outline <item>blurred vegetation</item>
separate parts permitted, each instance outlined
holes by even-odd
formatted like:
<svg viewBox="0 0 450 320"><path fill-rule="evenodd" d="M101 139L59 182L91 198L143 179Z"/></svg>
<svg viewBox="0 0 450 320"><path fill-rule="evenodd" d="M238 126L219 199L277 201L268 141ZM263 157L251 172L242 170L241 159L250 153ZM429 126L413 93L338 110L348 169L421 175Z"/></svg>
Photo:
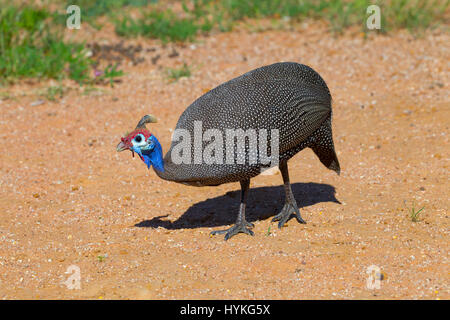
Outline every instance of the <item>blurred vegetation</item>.
<svg viewBox="0 0 450 320"><path fill-rule="evenodd" d="M114 11L114 10L121 9L125 7L140 7L145 6L152 3L156 3L158 0L94 0L69 0L65 2L65 7L72 5L78 5L82 10L82 14L85 19L89 19L95 17L106 15Z"/></svg>
<svg viewBox="0 0 450 320"><path fill-rule="evenodd" d="M119 19L115 20L115 30L118 35L128 37L145 36L151 38L160 38L163 42L172 41L180 41L193 40L199 29L199 26L193 18L180 18L170 10L164 11L151 11L142 15L142 17L135 19L125 16Z"/></svg>
<svg viewBox="0 0 450 320"><path fill-rule="evenodd" d="M185 63L179 68L168 68L167 71L167 75L169 80L173 82L183 77L190 77L191 75L191 70L189 66Z"/></svg>
<svg viewBox="0 0 450 320"><path fill-rule="evenodd" d="M193 41L198 34L205 33L230 31L237 24L253 19L264 19L294 23L307 19L319 19L327 21L332 31L338 33L350 26L360 26L364 32L368 15L365 11L370 4L377 4L381 7L382 26L381 33L405 27L413 33L431 28L441 23L448 23L448 8L450 0L306 0L182 0L178 1L136 0L70 0L47 0L39 7L14 1L0 0L0 82L9 82L19 78L50 78L59 79L70 78L81 84L106 83L113 84L115 78L120 77L123 73L116 66L110 66L96 75L93 70L97 65L89 55L85 43L63 39L66 17L65 8L70 4L75 4L81 7L81 22L88 22L95 27L101 27L98 17L105 16L113 23L117 34L126 37L134 37L141 36L158 39L164 42L177 41ZM45 8L45 4L50 4L53 11ZM177 72L173 72L173 78L178 78ZM186 68L179 74L186 74Z"/></svg>
<svg viewBox="0 0 450 320"><path fill-rule="evenodd" d="M359 25L365 32L367 15L366 11L368 6L375 4L380 5L382 21L380 33L395 29L406 28L413 33L417 33L434 26L445 21L445 16L450 0L387 0L383 1L363 0L348 1L344 0L224 0L183 0L182 5L183 12L174 13L173 9L156 4L151 6L137 18L131 18L128 14L114 19L116 31L119 35L128 37L143 36L160 39L164 42L171 41L188 41L194 39L198 32L208 32L214 29L221 31L229 31L238 22L248 19L268 18L278 20L283 19L296 22L306 19L321 19L328 22L331 30L336 33L340 33L349 26Z"/></svg>
<svg viewBox="0 0 450 320"><path fill-rule="evenodd" d="M70 5L77 5L81 8L82 12L82 18L92 26L97 29L101 29L101 24L97 23L96 20L97 17L107 15L111 15L127 7L141 7L146 6L153 3L157 3L157 0L64 0L65 4L64 7L68 7Z"/></svg>
<svg viewBox="0 0 450 320"><path fill-rule="evenodd" d="M64 40L64 34L66 15L48 11L47 9L26 5L19 6L8 4L4 1L0 1L0 82L9 83L16 79L31 78L50 78L59 80L70 78L80 84L99 83L113 83L114 78L121 76L124 72L117 70L117 66L109 66L98 76L93 73L93 68L97 63L90 58L85 43ZM50 91L50 97L56 96Z"/></svg>
<svg viewBox="0 0 450 320"><path fill-rule="evenodd" d="M90 62L85 53L83 44L72 42L63 42L62 37L62 28L52 24L53 19L57 17L57 13L51 13L44 9L35 8L28 6L18 7L2 4L0 11L0 74L2 80L8 82L15 78L51 78L60 79L68 77L80 83L87 79Z"/></svg>
<svg viewBox="0 0 450 320"><path fill-rule="evenodd" d="M405 28L414 33L437 25L441 23L449 23L448 10L450 2L449 0L430 0L426 1L422 0L393 0L388 2L388 10L382 11L382 24L386 25L388 30Z"/></svg>

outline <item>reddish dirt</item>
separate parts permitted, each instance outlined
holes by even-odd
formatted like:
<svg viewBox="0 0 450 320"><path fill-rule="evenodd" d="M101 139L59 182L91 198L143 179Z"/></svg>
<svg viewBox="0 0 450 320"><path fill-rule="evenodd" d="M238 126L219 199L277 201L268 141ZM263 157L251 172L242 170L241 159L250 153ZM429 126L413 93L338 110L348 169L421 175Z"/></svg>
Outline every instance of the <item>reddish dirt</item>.
<svg viewBox="0 0 450 320"><path fill-rule="evenodd" d="M37 88L46 88L44 83L23 83L2 89L0 138L3 148L1 155L0 242L0 297L4 299L86 298L91 299L324 299L449 299L449 175L449 33L435 29L417 40L406 32L393 32L387 36L370 34L366 39L356 30L334 38L321 24L305 25L295 30L252 33L243 29L202 38L193 44L161 46L158 41L140 39L129 43L142 44L145 62L135 65L124 63L122 67L126 72L122 83L87 93L68 82L73 88L59 101L35 105ZM150 127L167 151L172 131L183 110L204 92L251 69L279 61L294 61L310 65L324 77L334 98L334 140L342 170L341 177L326 169L309 149L298 154L289 163L294 193L307 225L300 225L293 219L280 231L270 219L284 205L280 174L259 176L252 180L248 206L248 218L255 223L255 237L240 234L225 242L222 236L209 237L211 231L225 228L234 223L237 214L239 185L235 183L212 187L195 188L163 181L128 153L116 153L115 148L125 131L133 129L143 114L152 113L161 120ZM165 76L163 68L181 66L184 62L193 67L192 77L170 83ZM111 45L120 41L106 28L99 32L83 31L86 38ZM77 265L81 273L81 289L68 289L63 282L68 278L67 267ZM379 267L383 275L379 289L368 289L366 269L372 265ZM411 221L408 210L415 201L416 208L425 207L417 222ZM160 58L154 65L150 59L158 54ZM169 57L174 48L180 55Z"/></svg>

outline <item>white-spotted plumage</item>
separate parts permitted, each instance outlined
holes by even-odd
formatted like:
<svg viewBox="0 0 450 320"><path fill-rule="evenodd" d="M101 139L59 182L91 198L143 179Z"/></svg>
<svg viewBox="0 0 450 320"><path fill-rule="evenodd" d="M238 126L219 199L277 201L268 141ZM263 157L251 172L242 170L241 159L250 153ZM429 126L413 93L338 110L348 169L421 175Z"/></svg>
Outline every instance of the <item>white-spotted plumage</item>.
<svg viewBox="0 0 450 320"><path fill-rule="evenodd" d="M216 87L199 98L188 107L179 118L176 129L185 129L194 137L194 121L201 121L203 134L207 129L218 129L225 135L226 129L254 129L279 130L279 161L287 160L306 147L312 148L323 164L339 173L339 164L334 149L331 127L331 97L328 87L319 74L309 67L298 63L287 62L274 64L253 70ZM250 164L227 164L225 157L227 152L223 152L224 160L222 164L196 164L192 161L188 164L176 164L172 162L172 154L174 143L164 158L165 172L156 171L159 176L164 179L196 186L215 185L249 179L261 173L262 163ZM242 155L235 154L235 160L240 156L250 157L248 143ZM270 153L270 133L267 142L269 155ZM192 142L191 155L194 156L194 146ZM210 142L204 141L202 149Z"/></svg>

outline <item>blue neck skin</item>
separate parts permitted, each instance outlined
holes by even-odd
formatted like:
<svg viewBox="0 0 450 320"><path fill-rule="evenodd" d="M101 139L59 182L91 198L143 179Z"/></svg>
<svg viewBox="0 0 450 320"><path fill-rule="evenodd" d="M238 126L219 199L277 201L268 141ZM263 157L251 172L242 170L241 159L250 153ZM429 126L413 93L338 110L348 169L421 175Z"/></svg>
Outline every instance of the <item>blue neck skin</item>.
<svg viewBox="0 0 450 320"><path fill-rule="evenodd" d="M145 149L133 148L135 152L139 154L142 160L143 160L149 169L152 164L154 168L159 171L164 172L164 164L163 159L162 148L158 140L153 135L148 139L152 141L149 143L149 147Z"/></svg>

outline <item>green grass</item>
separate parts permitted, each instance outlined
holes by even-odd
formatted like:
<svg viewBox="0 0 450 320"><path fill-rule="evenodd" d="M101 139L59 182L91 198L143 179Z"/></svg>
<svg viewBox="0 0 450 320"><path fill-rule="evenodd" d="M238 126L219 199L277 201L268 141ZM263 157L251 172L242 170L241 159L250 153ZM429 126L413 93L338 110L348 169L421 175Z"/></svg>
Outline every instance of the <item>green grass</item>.
<svg viewBox="0 0 450 320"><path fill-rule="evenodd" d="M72 5L78 5L82 11L82 16L89 19L95 17L106 15L116 10L122 9L124 7L139 7L146 6L149 4L158 2L155 0L94 0L96 1L88 0L70 0L65 2L65 7Z"/></svg>
<svg viewBox="0 0 450 320"><path fill-rule="evenodd" d="M360 25L364 28L366 20L368 16L366 12L367 7L373 4L378 5L381 10L381 14L385 30L404 28L411 30L418 29L425 29L432 26L437 23L445 21L445 12L449 5L450 0L356 0L352 1L338 0L251 0L247 1L235 0L219 1L222 10L234 21L238 21L244 18L278 17L289 17L301 20L306 18L323 19L329 22L332 29L340 31L347 27L354 25Z"/></svg>
<svg viewBox="0 0 450 320"><path fill-rule="evenodd" d="M64 86L63 86L60 84L56 86L52 86L48 87L44 95L43 95L47 100L51 101L55 101L63 97L65 90Z"/></svg>
<svg viewBox="0 0 450 320"><path fill-rule="evenodd" d="M104 70L104 71L99 72L99 74L94 81L96 83L102 83L106 82L110 84L111 88L116 80L116 78L121 76L124 74L123 71L117 69L118 65L119 64L114 64L116 65L108 65Z"/></svg>
<svg viewBox="0 0 450 320"><path fill-rule="evenodd" d="M64 9L68 3L79 5L81 9L82 21L95 22L97 17L107 15L114 23L116 33L127 38L140 36L159 39L164 42L174 42L194 41L199 34L203 33L231 31L234 26L247 20L265 18L273 22L289 20L289 24L308 19L319 19L327 21L332 32L339 33L351 26L360 26L366 33L365 24L367 17L366 8L371 4L378 4L381 9L382 33L404 28L414 33L422 32L439 24L446 23L445 19L450 0L358 0L352 1L338 0L185 0L180 2L179 10L161 0L99 0L95 1L85 0L56 0L50 1L60 5L59 14L46 9L29 5L16 6L4 0L0 0L0 84L12 82L24 78L54 79L61 80L69 77L80 84L108 83L113 86L115 79L123 74L116 66L110 66L105 70L101 70L101 76L93 76L94 61L88 57L85 43L63 40L66 17ZM191 74L188 66L168 71L170 79L175 80ZM141 7L137 17L133 19L126 8ZM285 24L271 23L282 28ZM255 28L252 30L266 30L263 28Z"/></svg>
<svg viewBox="0 0 450 320"><path fill-rule="evenodd" d="M157 0L92 0L69 0L65 2L65 7L72 5L77 5L80 7L82 14L82 19L97 29L101 29L102 25L97 22L96 19L98 17L108 15L112 15L126 7L143 7L157 2Z"/></svg>
<svg viewBox="0 0 450 320"><path fill-rule="evenodd" d="M193 40L199 28L192 18L179 18L170 10L161 12L153 11L145 14L139 19L135 20L126 16L116 21L115 31L118 35L128 37L144 36L151 38L160 38L163 42L174 41L180 41Z"/></svg>
<svg viewBox="0 0 450 320"><path fill-rule="evenodd" d="M220 14L215 13L212 18L212 0L194 0L188 2L182 1L183 14L178 14L170 9L161 10L156 6L152 6L149 11L143 12L139 18L134 19L126 15L119 16L114 18L115 30L118 35L128 37L144 36L145 37L161 39L164 43L169 42L193 41L199 32L210 32L215 25L220 26Z"/></svg>
<svg viewBox="0 0 450 320"><path fill-rule="evenodd" d="M100 262L104 262L108 256L107 254L103 255L98 255L97 257L97 261Z"/></svg>
<svg viewBox="0 0 450 320"><path fill-rule="evenodd" d="M271 234L271 226L270 224L266 233L266 236L270 236Z"/></svg>
<svg viewBox="0 0 450 320"><path fill-rule="evenodd" d="M440 23L445 22L445 13L450 3L450 0L431 0L427 1L421 0L397 0L391 1L384 15L382 13L382 22L385 26L384 30L386 31L403 28L407 29L413 33L418 33L422 32L428 28L434 27Z"/></svg>
<svg viewBox="0 0 450 320"><path fill-rule="evenodd" d="M185 63L179 68L168 68L167 71L167 75L169 79L169 80L173 82L178 80L183 77L190 77L191 75L191 70L189 66Z"/></svg>
<svg viewBox="0 0 450 320"><path fill-rule="evenodd" d="M9 83L19 79L28 78L59 79L70 78L80 84L88 83L96 80L92 75L92 66L94 61L87 56L87 51L84 43L63 40L63 34L65 26L65 16L50 12L45 9L28 6L13 6L0 1L0 66L1 82ZM110 79L122 75L114 67L114 70L105 70L105 76Z"/></svg>
<svg viewBox="0 0 450 320"><path fill-rule="evenodd" d="M422 212L425 207L424 206L418 210L416 210L415 206L415 202L413 201L411 209L408 209L411 220L411 221L416 222L420 221L419 220L419 216Z"/></svg>
<svg viewBox="0 0 450 320"><path fill-rule="evenodd" d="M367 7L372 4L378 4L381 9L382 27L381 32L404 28L416 33L445 21L445 13L449 4L450 0L357 0L353 1L337 0L226 0L219 1L206 0L183 1L183 14L176 14L170 9L162 9L158 6L150 6L150 10L135 19L125 16L115 19L116 32L120 35L128 37L143 36L160 39L164 42L173 41L192 41L199 32L209 32L214 29L221 31L230 31L235 24L248 18L256 19L261 18L268 18L278 20L288 16L293 22L305 19L321 19L327 21L332 32L339 33L349 26L360 25L361 29L366 31Z"/></svg>
<svg viewBox="0 0 450 320"><path fill-rule="evenodd" d="M83 44L62 41L61 28L52 28L49 22L56 16L43 9L38 9L30 7L16 7L3 5L0 10L0 73L7 82L13 78L53 78L58 79L69 77L81 83L85 78L90 62L85 55Z"/></svg>

